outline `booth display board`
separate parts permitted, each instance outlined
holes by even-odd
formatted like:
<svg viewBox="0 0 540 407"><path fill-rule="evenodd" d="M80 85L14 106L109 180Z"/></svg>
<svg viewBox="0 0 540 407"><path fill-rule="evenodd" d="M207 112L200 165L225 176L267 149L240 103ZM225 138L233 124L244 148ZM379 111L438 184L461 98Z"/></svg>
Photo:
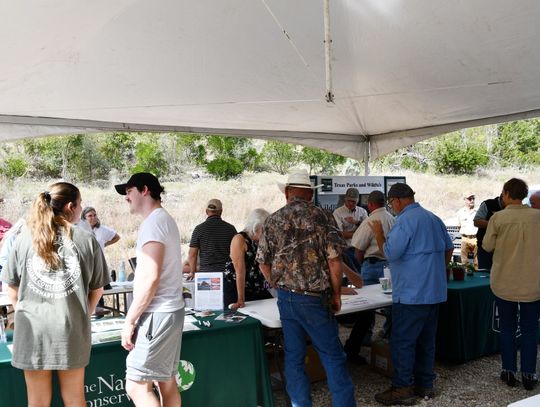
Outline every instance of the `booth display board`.
<svg viewBox="0 0 540 407"><path fill-rule="evenodd" d="M370 192L377 190L383 192L386 197L388 191L392 185L399 182L405 183L407 179L403 176L336 176L314 175L310 177L312 184L317 185L324 185L320 188L315 190L315 204L325 209L332 211L343 204L344 195L348 188L356 188L360 194L360 199L358 205L367 209L367 199Z"/></svg>

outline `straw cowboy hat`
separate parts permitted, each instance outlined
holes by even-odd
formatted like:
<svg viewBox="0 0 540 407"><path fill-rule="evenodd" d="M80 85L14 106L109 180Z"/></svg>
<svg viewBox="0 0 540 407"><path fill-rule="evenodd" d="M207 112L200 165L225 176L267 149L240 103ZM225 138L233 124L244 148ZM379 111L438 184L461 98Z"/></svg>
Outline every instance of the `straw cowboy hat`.
<svg viewBox="0 0 540 407"><path fill-rule="evenodd" d="M278 182L277 184L281 192L285 192L285 187L289 186L297 188L304 188L315 189L319 188L323 186L322 184L313 186L306 170L296 170L298 171L291 172L288 176L287 183L282 183Z"/></svg>

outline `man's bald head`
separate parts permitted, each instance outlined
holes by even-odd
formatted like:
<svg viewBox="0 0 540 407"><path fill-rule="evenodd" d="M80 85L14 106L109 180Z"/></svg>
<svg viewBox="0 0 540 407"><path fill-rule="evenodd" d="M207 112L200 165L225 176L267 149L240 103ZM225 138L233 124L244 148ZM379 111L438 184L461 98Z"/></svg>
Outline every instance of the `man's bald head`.
<svg viewBox="0 0 540 407"><path fill-rule="evenodd" d="M536 209L540 209L540 191L537 191L531 195L529 199L530 201L531 207Z"/></svg>

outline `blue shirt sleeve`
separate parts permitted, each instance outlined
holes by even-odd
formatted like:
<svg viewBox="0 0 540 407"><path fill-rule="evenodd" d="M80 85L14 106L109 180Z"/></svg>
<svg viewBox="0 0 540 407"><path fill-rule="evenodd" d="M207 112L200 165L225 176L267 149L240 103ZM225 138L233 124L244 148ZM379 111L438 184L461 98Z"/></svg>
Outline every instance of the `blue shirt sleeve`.
<svg viewBox="0 0 540 407"><path fill-rule="evenodd" d="M410 237L403 228L401 224L396 223L392 228L388 234L386 241L383 247L385 256L390 263L398 259L404 254L406 250L409 245Z"/></svg>

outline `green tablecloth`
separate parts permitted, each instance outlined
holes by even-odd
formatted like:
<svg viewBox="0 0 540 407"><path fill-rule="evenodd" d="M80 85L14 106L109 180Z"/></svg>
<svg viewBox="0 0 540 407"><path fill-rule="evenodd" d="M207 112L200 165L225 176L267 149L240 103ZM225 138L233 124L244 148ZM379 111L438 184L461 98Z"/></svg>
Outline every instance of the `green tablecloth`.
<svg viewBox="0 0 540 407"><path fill-rule="evenodd" d="M273 406L272 392L264 349L260 322L249 317L238 324L212 320L212 327L184 333L181 358L194 364L196 371L196 378L193 386L182 394L182 405L187 407L191 406L220 407L240 407ZM85 378L87 407L115 406L133 406L125 393L125 360L127 353L118 342L93 345L90 364L87 368ZM10 365L11 355L5 344L0 344L0 406L26 406L26 390L22 371L14 368ZM52 406L63 406L56 390Z"/></svg>
<svg viewBox="0 0 540 407"><path fill-rule="evenodd" d="M466 276L464 281L448 281L448 301L441 305L439 319L436 348L436 355L439 360L455 363L462 363L486 355L495 353L499 351L499 340L497 320L495 314L495 298L490 288L488 273L476 273L471 277Z"/></svg>

